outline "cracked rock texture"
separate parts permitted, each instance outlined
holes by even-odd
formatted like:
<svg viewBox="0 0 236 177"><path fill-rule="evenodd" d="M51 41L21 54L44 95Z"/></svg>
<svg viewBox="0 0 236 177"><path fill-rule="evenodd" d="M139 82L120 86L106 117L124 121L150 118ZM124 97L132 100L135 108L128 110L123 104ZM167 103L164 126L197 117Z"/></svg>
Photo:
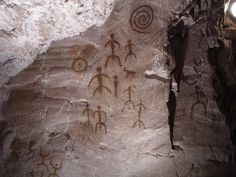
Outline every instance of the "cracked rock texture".
<svg viewBox="0 0 236 177"><path fill-rule="evenodd" d="M168 110L166 104L168 100L169 86L168 76L171 70L166 64L168 54L162 49L167 40L167 34L162 32L167 30L168 23L164 20L164 14L170 14L162 7L169 6L168 2L120 1L116 5L111 15L103 26L93 27L78 36L53 42L50 48L25 69L14 77L10 79L6 86L9 91L9 97L3 105L3 115L10 130L14 130L14 139L10 146L3 144L3 159L2 176L19 176L42 175L46 177L50 175L91 177L95 176L99 177L160 176L176 176L169 137L168 116ZM157 76L149 78L150 73Z"/></svg>
<svg viewBox="0 0 236 177"><path fill-rule="evenodd" d="M190 175L195 176L235 176L235 171L231 165L232 153L232 146L230 140L230 132L225 122L225 118L220 111L215 98L216 96L212 84L212 76L214 75L214 71L207 58L207 48L208 50L207 38L201 36L201 29L205 29L205 22L202 22L197 25L189 28L185 60L183 71L183 79L181 80L179 94L177 98L177 103L174 134L174 143L182 148L184 151L177 151L176 163L179 168L178 170L179 176L186 176ZM201 170L205 168L207 170Z"/></svg>
<svg viewBox="0 0 236 177"><path fill-rule="evenodd" d="M22 56L23 52L30 54L29 58L25 57L25 63L17 67L16 73L27 65L35 55L48 46L51 40L71 36L62 40L53 41L48 50L36 57L33 62L22 71L8 81L1 89L2 115L0 123L0 176L11 177L142 177L235 177L235 171L232 165L232 146L230 140L229 130L225 124L225 120L216 103L212 82L214 70L208 61L207 50L209 46L208 38L202 34L202 29L206 28L207 18L195 24L197 16L180 17L180 20L173 24L172 37L168 36L168 26L171 22L169 18L178 1L163 1L121 0L116 3L109 17L108 16L113 6L113 1L82 1L65 0L67 1L32 1L36 4L15 1L1 2L4 9L19 7L23 13L22 8L31 6L39 10L56 16L41 16L41 20L50 20L62 17L51 27L48 21L44 25L30 24L38 30L27 29L29 33L36 32L36 36L44 36L44 42L33 45L31 38L26 37L30 49L21 44L23 50L17 47L13 54L17 56ZM2 65L4 83L10 75L14 75L12 69L16 63L13 56L13 60L3 60ZM14 43L16 29L8 29L2 32L14 37L4 38L7 44ZM172 52L167 53L169 44L175 46ZM85 31L91 24L98 24L102 26L94 26ZM9 59L8 52L3 52L3 56ZM176 102L176 111L173 115L173 106ZM77 18L88 13L88 17ZM201 6L206 11L206 3ZM65 12L65 16L56 14ZM72 36L77 33L81 35Z"/></svg>
<svg viewBox="0 0 236 177"><path fill-rule="evenodd" d="M0 14L1 18L0 23L0 38L1 42L0 47L0 85L6 82L10 76L13 76L30 64L37 55L47 49L53 40L63 39L63 38L76 35L94 25L98 26L103 24L109 15L114 5L114 0L66 0L35 0L31 1L19 0L0 0Z"/></svg>

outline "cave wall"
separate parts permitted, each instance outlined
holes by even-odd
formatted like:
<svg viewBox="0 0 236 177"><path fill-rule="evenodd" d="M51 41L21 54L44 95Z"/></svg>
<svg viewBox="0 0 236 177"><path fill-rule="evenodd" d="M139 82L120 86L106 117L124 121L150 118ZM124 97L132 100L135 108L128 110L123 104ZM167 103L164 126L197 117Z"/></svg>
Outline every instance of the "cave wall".
<svg viewBox="0 0 236 177"><path fill-rule="evenodd" d="M177 161L177 164L186 168L180 170L180 176L184 176L188 174L195 174L195 176L235 176L235 171L232 165L232 152L233 150L230 139L230 133L226 123L225 115L221 112L217 103L216 94L212 85L212 81L214 77L214 70L209 62L207 53L208 49L207 39L202 33L202 29L205 29L205 22L203 21L189 28L188 33L188 45L186 49L185 62L184 64L182 77L180 83L179 94L176 99L176 112L174 132L174 144L177 148L181 147L177 154L182 161ZM205 168L207 170L198 170Z"/></svg>
<svg viewBox="0 0 236 177"><path fill-rule="evenodd" d="M212 82L214 89L216 93L216 100L222 113L224 114L226 119L226 123L230 130L230 138L234 146L234 161L235 159L235 147L236 143L235 124L235 112L236 114L235 105L235 99L236 91L235 93L236 88L235 65L235 39L234 37L230 38L218 38L220 37L216 38L217 42L220 45L208 49L208 55L211 65L214 69L215 74Z"/></svg>
<svg viewBox="0 0 236 177"><path fill-rule="evenodd" d="M180 176L235 176L234 158L232 142L232 134L229 130L233 123L227 119L234 119L232 115L233 111L234 93L234 88L232 82L234 78L232 71L234 67L232 58L225 59L233 54L225 50L223 36L223 18L222 14L223 8L223 1L200 1L199 5L196 0L192 2L196 2L188 5L186 7L170 27L169 31L170 45L176 63L179 63L172 72L172 77L175 78L179 86L179 95L176 97L175 104L171 106L176 108L173 126L173 147L179 150L177 155L181 160L177 161L178 165L184 167L179 172ZM198 170L204 168L207 170ZM183 44L180 46L175 44Z"/></svg>
<svg viewBox="0 0 236 177"><path fill-rule="evenodd" d="M52 41L61 39L72 36L77 35L86 30L93 25L98 26L103 24L110 14L114 6L114 0L102 0L98 1L92 0L35 0L31 1L17 0L1 0L0 5L0 13L1 17L0 22L0 38L1 42L0 47L0 84L1 86L8 81L9 77L16 75L33 61L38 54L46 51L50 45Z"/></svg>
<svg viewBox="0 0 236 177"><path fill-rule="evenodd" d="M46 177L52 175L64 176L99 177L130 177L137 176L154 177L158 176L169 177L230 177L235 176L235 169L232 164L232 145L230 139L230 132L225 122L227 122L218 105L217 94L213 88L212 83L216 75L215 66L209 58L209 50L215 42L215 36L209 36L207 29L209 24L214 25L214 20L209 22L209 17L217 11L208 12L211 8L215 9L213 1L196 1L192 3L185 1L176 9L177 1L121 1L116 2L111 13L103 25L92 27L79 35L53 42L47 51L37 56L32 64L8 81L1 89L4 93L0 126L0 176L8 177L37 176ZM73 6L77 1L64 1L65 4ZM50 8L55 8L63 5L57 2ZM72 29L64 26L65 30L78 29L76 25ZM99 73L103 80L96 80ZM74 34L67 31L64 35ZM86 28L78 27L82 31ZM52 34L58 35L54 30ZM85 21L89 19L84 17Z"/></svg>
<svg viewBox="0 0 236 177"><path fill-rule="evenodd" d="M6 85L9 92L9 96L2 106L4 121L11 132L8 137L4 138L2 160L1 175L6 176L48 176L52 175L67 176L99 176L122 177L129 176L176 176L176 172L169 138L168 111L166 104L168 100L169 86L170 81L168 77L171 67L166 64L168 54L165 51L163 46L168 42L166 30L168 26L165 16L171 13L162 7L169 7L169 2L119 1L105 24L99 27L92 27L80 35L53 42L46 52L38 56L32 64L15 76L10 79Z"/></svg>

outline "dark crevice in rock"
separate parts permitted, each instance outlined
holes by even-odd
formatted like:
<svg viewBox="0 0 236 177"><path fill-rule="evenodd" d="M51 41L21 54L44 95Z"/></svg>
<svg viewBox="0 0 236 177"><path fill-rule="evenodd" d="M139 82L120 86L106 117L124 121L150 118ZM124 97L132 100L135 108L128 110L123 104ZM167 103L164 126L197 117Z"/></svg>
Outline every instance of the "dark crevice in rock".
<svg viewBox="0 0 236 177"><path fill-rule="evenodd" d="M175 67L172 71L171 74L174 78L178 85L178 90L179 92L180 81L182 77L182 75L184 64L185 57L187 45L188 32L188 28L185 25L183 20L181 20L169 27L168 33L169 43L170 41L170 46L173 57L174 57L176 66Z"/></svg>
<svg viewBox="0 0 236 177"><path fill-rule="evenodd" d="M173 138L174 123L176 110L176 97L174 92L171 87L171 82L170 84L170 88L169 99L167 103L168 110L169 112L168 121L170 134L171 148L174 149Z"/></svg>
<svg viewBox="0 0 236 177"><path fill-rule="evenodd" d="M170 43L169 47L168 52L172 54L172 55L175 60L175 67L172 71L170 75L172 75L170 77L178 84L178 90L179 92L179 87L182 76L185 58L185 56L187 45L188 33L188 29L183 20L180 20L176 22L169 26L168 35L169 43ZM167 104L169 113L168 119L170 134L170 138L172 149L176 149L173 143L173 135L175 118L176 108L176 96L174 91L172 87L172 79L170 81L170 86L169 99Z"/></svg>
<svg viewBox="0 0 236 177"><path fill-rule="evenodd" d="M231 140L236 150L236 118L235 120L236 114L236 77L235 73L236 63L236 39L226 39L221 36L221 32L225 29L220 28L223 26L226 27L222 24L224 19L224 1L220 0L218 1L212 1L212 10L210 16L209 14L208 22L207 37L215 37L215 46L208 46L208 58L209 62L214 70L214 74L212 82L215 91L217 96L216 100L220 110L225 116L226 120L226 123L230 129L231 133Z"/></svg>
<svg viewBox="0 0 236 177"><path fill-rule="evenodd" d="M172 55L175 60L175 67L172 71L170 76L178 85L178 92L180 92L180 81L184 79L183 73L183 69L185 61L185 57L188 45L188 30L191 25L200 21L201 18L207 17L208 25L210 29L212 25L213 26L217 26L221 27L224 17L224 10L223 6L224 2L222 0L216 1L212 1L209 5L209 1L205 0L195 0L187 6L181 13L175 14L177 18L173 21L171 25L169 25L168 34L169 43L170 43L169 47L172 51L168 51ZM170 86L169 100L167 104L169 112L169 118L170 140L172 145L172 149L176 149L173 143L173 133L175 118L176 104L176 97L174 91L172 90L172 86ZM213 55L217 55L217 49L213 49L208 51ZM191 19L194 19L193 23L191 23ZM215 60L210 62L216 63ZM208 10L212 8L214 10ZM211 7L208 6L211 4ZM225 81L225 79L222 80Z"/></svg>
<svg viewBox="0 0 236 177"><path fill-rule="evenodd" d="M226 122L229 127L231 131L231 139L234 146L236 146L236 119L235 121L236 113L236 79L229 70L235 70L234 62L236 61L236 57L232 52L234 47L232 44L229 48L224 45L223 42L219 42L221 44L219 48L209 48L208 50L208 54L209 60L213 67L215 71L215 74L213 80L213 86L217 95L217 102L221 111L225 116L226 118Z"/></svg>
<svg viewBox="0 0 236 177"><path fill-rule="evenodd" d="M176 96L171 84L172 84L172 78L178 85L178 90L176 91L180 92L180 82L183 78L184 80L183 71L185 61L185 57L188 45L188 34L189 28L192 24L194 21L198 21L202 16L206 16L208 7L208 3L207 0L194 0L193 2L186 6L186 7L181 13L177 14L175 14L177 18L169 25L168 32L168 37L169 43L170 43L168 52L172 55L175 61L175 67L172 71L170 75L171 79L170 86L169 100L167 104L169 113L168 121L169 119L170 138L172 149L178 149L182 150L181 147L175 146L173 143L173 139L174 127L176 112ZM203 8L204 1L206 6L204 7ZM194 7L198 6L198 8Z"/></svg>

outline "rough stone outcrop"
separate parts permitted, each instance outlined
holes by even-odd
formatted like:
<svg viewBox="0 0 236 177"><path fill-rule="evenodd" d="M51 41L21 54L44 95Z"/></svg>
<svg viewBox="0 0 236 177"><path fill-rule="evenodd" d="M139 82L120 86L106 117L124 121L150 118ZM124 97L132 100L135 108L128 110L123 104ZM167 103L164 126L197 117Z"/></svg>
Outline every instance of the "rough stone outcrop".
<svg viewBox="0 0 236 177"><path fill-rule="evenodd" d="M9 147L4 146L5 156L3 176L29 175L33 174L47 176L51 174L62 176L79 176L83 177L96 176L122 177L135 176L176 176L175 166L169 138L168 111L166 104L168 102L170 66L166 66L167 54L162 47L168 41L166 32L168 24L163 18L162 13L170 14L161 7L170 5L166 2L146 1L120 1L105 24L100 27L93 27L79 36L53 42L48 51L41 55L30 65L24 70L10 79L7 85L10 94L8 99L3 106L4 117L9 126L14 130L16 145ZM9 174L12 167L18 174ZM17 162L10 160L11 158L17 158Z"/></svg>
<svg viewBox="0 0 236 177"><path fill-rule="evenodd" d="M231 75L228 73L228 77L219 79L218 69L222 67L223 56L227 56L227 53L221 53L222 60L220 60L218 50L222 48L217 36L222 26L222 3L215 1L210 1L205 9L201 9L196 12L196 4L189 4L180 15L175 22L171 25L169 30L170 46L176 62L176 67L172 72L173 78L175 78L179 86L179 95L175 98L172 97L171 108L174 116L171 121L173 136L173 147L176 149L181 149L181 151L176 151L180 160L177 161L177 166L185 168L178 169L179 176L186 176L190 175L197 176L235 176L236 171L233 165L233 149L230 142L230 134L227 122L229 110L223 111L219 108L217 96L221 98L228 94L231 95L225 103L225 108L232 108L229 100L234 100L233 94L230 90L222 92L221 86L220 82L227 83ZM231 69L225 67L220 71L226 73L232 71ZM224 59L224 63L233 68L232 63ZM186 163L186 156L189 161L195 161L195 163ZM174 114L172 110L177 110ZM219 88L214 87L217 84ZM218 78L217 82L215 78ZM201 170L205 168L207 170Z"/></svg>
<svg viewBox="0 0 236 177"><path fill-rule="evenodd" d="M216 99L216 95L222 93L232 93L234 89L215 92L211 81L217 76L225 75L220 80L232 81L228 63L224 65L224 60L216 60L221 64L216 64L214 57L225 56L224 52L218 50L221 45L214 41L216 35L209 36L209 28L220 22L220 16L214 16L218 11L208 12L216 7L215 1L199 1L187 2L178 12L170 13L178 1L151 1L121 0L116 3L111 14L105 23L99 27L94 26L79 35L61 40L54 41L46 52L37 56L32 64L8 81L2 89L5 101L1 108L3 119L0 123L0 176L9 177L79 177L186 177L231 177L236 176L235 169L232 164L232 144L230 140L230 132L225 122L225 117L220 110L217 104L222 102ZM77 2L68 0L62 3L75 3ZM227 120L235 113L226 116ZM235 110L231 105L230 110ZM215 67L221 67L220 71Z"/></svg>
<svg viewBox="0 0 236 177"><path fill-rule="evenodd" d="M37 55L47 50L53 40L57 40L76 35L86 30L93 25L97 26L102 25L110 14L114 4L114 0L104 0L100 1L86 0L34 0L30 1L20 0L0 0L0 38L1 42L0 47L0 86L8 81L9 77L17 74L32 62Z"/></svg>

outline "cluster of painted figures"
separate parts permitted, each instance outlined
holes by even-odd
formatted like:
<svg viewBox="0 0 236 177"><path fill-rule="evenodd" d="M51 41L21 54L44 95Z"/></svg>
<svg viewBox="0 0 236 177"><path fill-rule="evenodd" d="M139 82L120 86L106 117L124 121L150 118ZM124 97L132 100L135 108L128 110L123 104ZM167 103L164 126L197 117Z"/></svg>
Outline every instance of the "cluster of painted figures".
<svg viewBox="0 0 236 177"><path fill-rule="evenodd" d="M143 33L145 34L150 33L150 29L154 19L154 11L152 7L148 5L139 6L131 13L129 22L132 30L137 33ZM99 128L100 129L104 128L105 133L107 133L106 123L107 117L106 113L101 110L101 106L98 106L96 111L93 112L90 108L88 103L82 114L87 114L87 121L84 128L91 128L93 132L93 128L90 117L98 117L98 121L95 126L95 134ZM142 125L144 129L145 127L144 123L141 119L141 112L147 108L143 105L141 98L139 104L135 105L132 99L132 94L134 91L132 90L136 88L134 85L130 85L124 92L128 92L128 99L123 106L122 111L123 112L126 106L131 105L135 111L137 107L138 116L138 120L133 123L133 129L137 124L140 128ZM98 85L93 92L93 97L97 93L101 93L105 91L111 94L111 89L109 88L103 83L104 79L110 79L109 76L102 72L102 67L96 68L97 74L91 78L90 82L89 82L88 86L89 88L95 79ZM106 49L109 45L111 48L111 54L106 59L104 66L105 68L109 66L110 61L116 61L121 68L122 66L121 59L117 54L116 56L115 50L116 46L120 48L121 46L119 42L115 39L114 34L110 34L110 40L104 45ZM79 57L75 59L72 65L73 70L77 72L83 72L87 70L88 64L87 60L83 57ZM125 63L131 58L137 59L136 55L133 51L133 44L131 40L128 40L127 45L124 47L129 51L125 57ZM113 80L114 90L114 96L117 97L117 93L119 82L119 77L116 75L113 76L114 82ZM134 77L137 72L130 70L124 66L123 70L126 74L125 78Z"/></svg>
<svg viewBox="0 0 236 177"><path fill-rule="evenodd" d="M41 147L39 154L41 161L38 165L37 170L31 170L28 174L29 177L59 177L59 172L62 168L63 162L50 156L50 151L44 151ZM153 22L154 16L154 12L152 8L148 5L141 5L134 10L131 15L129 20L132 30L138 33L150 33L150 28ZM97 106L97 110L93 111L90 107L89 103L87 103L85 108L82 113L82 114L88 118L83 126L85 130L91 130L91 132L94 132L93 122L92 124L91 118L97 118L98 120L95 125L95 133L97 133L97 129L102 130L102 127L107 135L107 128L106 126L107 116L106 112L102 110L101 105ZM135 105L135 104L132 98L132 94L137 87L133 85L129 85L127 89L122 92L127 92L128 96L128 100L124 104L122 111L123 113L127 106L130 110L132 106L132 108L137 111L138 115L138 119L134 122L132 128L137 126L145 128L144 122L142 121L141 116L142 111L146 108L140 99L139 103ZM72 64L72 69L76 72L84 72L88 69L88 64L87 59L93 55L96 49L96 47L90 44L81 52L80 56L75 59ZM88 87L90 87L93 81L96 80L98 85L93 92L93 96L98 93L100 94L104 91L109 92L107 93L112 94L111 89L109 88L103 83L104 79L110 79L109 76L102 72L102 67L96 68L97 74L91 78ZM122 66L121 59L115 52L116 46L121 47L120 43L116 41L113 34L110 35L110 39L105 45L105 49L109 46L111 47L111 54L106 59L104 66L106 69L111 61L116 61L121 68ZM129 51L125 57L125 64L129 59L133 58L137 60L136 54L133 52L133 48L134 44L129 39L125 48ZM125 72L125 78L131 78L135 77L136 73L135 71L129 70L125 65L122 71ZM116 74L113 78L114 92L114 96L117 97L118 92L119 78ZM75 52L77 48L72 48L70 52Z"/></svg>
<svg viewBox="0 0 236 177"><path fill-rule="evenodd" d="M62 161L63 160L56 159L52 157L51 159L50 156L50 151L46 152L41 148L40 147L39 153L40 159L41 157L41 161L42 162L38 163L37 171L35 170L31 170L28 174L28 176L33 177L46 177L45 173L47 172L48 173L48 177L59 177L58 172L62 169L63 163ZM48 159L50 158L49 162L49 164L46 163L47 158ZM50 170L50 169L52 169L51 173ZM59 164L58 161L58 160L59 160ZM42 171L39 170L41 169Z"/></svg>
<svg viewBox="0 0 236 177"><path fill-rule="evenodd" d="M84 126L85 129L90 129L93 133L93 126L91 121L91 117L99 119L98 120L98 121L95 125L95 133L97 133L98 127L100 131L103 127L106 134L107 133L106 122L107 118L107 114L103 111L101 110L101 106L97 106L97 110L93 111L90 109L90 105L87 103L86 107L83 112L84 113L82 114L87 116L87 120ZM132 94L136 88L134 85L130 85L127 89L122 92L127 92L128 96L128 100L124 103L122 110L122 113L128 105L129 110L131 105L135 111L137 108L138 116L138 120L134 122L133 127L134 128L137 124L140 128L142 126L144 129L145 127L144 123L141 119L141 114L144 109L146 109L140 98L140 100L139 104L135 105L134 101L132 99ZM106 74L102 72L102 67L98 67L96 68L97 74L93 76L89 82L88 87L91 87L91 85L95 80L97 84L97 85L92 94L94 97L96 94L100 94L105 91L110 94L112 94L112 93L111 89L107 87L104 83L105 78L110 80L110 77ZM121 46L119 42L115 40L114 35L115 34L111 34L110 36L110 40L105 44L105 49L109 46L111 47L111 55L109 55L106 59L104 67L108 67L110 60L115 61L117 61L118 64L121 68L122 66L121 60L119 56L115 54L115 49L117 45L120 49L120 45ZM134 45L131 40L128 40L128 42L126 46L125 45L125 49L128 49L128 53L125 57L125 62L126 62L133 57L136 61L137 60L137 56L136 55L133 51L133 47ZM79 63L81 62L77 62L77 67L75 62L73 62L72 67L76 72L82 71L86 71L87 65L87 60L85 65ZM113 80L114 90L114 96L117 97L118 91L119 79L120 78L116 75L113 76L114 82ZM135 76L136 72L134 71L129 70L124 66L123 70L121 70L125 72L125 77L127 78L131 78ZM79 68L83 66L83 67L86 66L85 68L76 70L75 68ZM76 61L81 60L81 56L75 60Z"/></svg>

